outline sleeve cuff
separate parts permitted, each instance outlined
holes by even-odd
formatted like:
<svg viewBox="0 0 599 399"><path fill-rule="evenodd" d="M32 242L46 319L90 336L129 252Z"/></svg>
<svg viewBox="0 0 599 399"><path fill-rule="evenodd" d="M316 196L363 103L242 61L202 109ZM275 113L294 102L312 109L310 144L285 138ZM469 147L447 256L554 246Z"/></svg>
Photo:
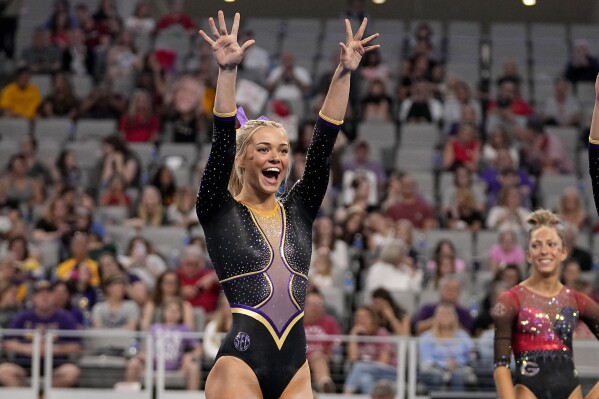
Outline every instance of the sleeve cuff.
<svg viewBox="0 0 599 399"><path fill-rule="evenodd" d="M213 114L218 117L225 118L236 116L237 110L235 110L231 112L225 113L217 112L217 111L213 109Z"/></svg>
<svg viewBox="0 0 599 399"><path fill-rule="evenodd" d="M589 135L589 143L596 145L599 145L599 140L592 139Z"/></svg>
<svg viewBox="0 0 599 399"><path fill-rule="evenodd" d="M320 111L319 112L319 116L324 120L328 122L339 126L340 125L341 125L345 122L342 120L336 120L329 117L323 114L322 110Z"/></svg>

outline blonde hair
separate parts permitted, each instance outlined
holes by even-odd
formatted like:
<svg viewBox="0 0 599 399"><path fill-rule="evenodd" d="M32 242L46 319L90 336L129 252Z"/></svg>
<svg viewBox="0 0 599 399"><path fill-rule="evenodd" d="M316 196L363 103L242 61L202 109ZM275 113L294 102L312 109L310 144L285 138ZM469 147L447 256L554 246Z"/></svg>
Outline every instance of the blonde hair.
<svg viewBox="0 0 599 399"><path fill-rule="evenodd" d="M539 209L529 215L527 219L527 222L529 226L528 233L528 238L530 242L533 232L542 227L546 227L553 228L561 239L562 245L564 245L565 239L564 230L564 226L562 222L558 216L551 211L544 209Z"/></svg>
<svg viewBox="0 0 599 399"><path fill-rule="evenodd" d="M403 259L406 254L406 247L404 243L400 240L392 240L382 247L381 253L379 258L383 262L391 264L394 266L398 266Z"/></svg>
<svg viewBox="0 0 599 399"><path fill-rule="evenodd" d="M242 158L245 154L251 138L259 129L266 127L275 128L281 130L288 138L288 134L282 124L268 120L248 120L242 127L237 130L236 139L236 147L235 162L230 177L228 185L228 189L232 196L236 196L240 193L244 183L244 168L238 165L238 160ZM291 168L289 166L287 172L288 175Z"/></svg>

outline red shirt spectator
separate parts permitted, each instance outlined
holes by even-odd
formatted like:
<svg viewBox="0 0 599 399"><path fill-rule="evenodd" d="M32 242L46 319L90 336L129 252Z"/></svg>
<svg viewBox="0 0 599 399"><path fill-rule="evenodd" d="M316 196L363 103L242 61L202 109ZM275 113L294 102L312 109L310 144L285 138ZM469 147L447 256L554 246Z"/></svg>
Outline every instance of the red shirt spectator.
<svg viewBox="0 0 599 399"><path fill-rule="evenodd" d="M160 20L157 25L157 31L163 30L173 25L180 25L188 31L195 31L196 27L195 21L188 15L184 11L184 6L183 1L179 0L172 0L170 6L170 13L162 18Z"/></svg>
<svg viewBox="0 0 599 399"><path fill-rule="evenodd" d="M204 254L200 248L196 246L189 246L185 250L180 262L177 274L181 282L181 291L184 298L194 307L201 307L208 313L212 312L216 309L221 288L214 270L205 267L205 263Z"/></svg>
<svg viewBox="0 0 599 399"><path fill-rule="evenodd" d="M436 226L436 216L434 208L418 195L416 188L416 183L410 175L404 175L401 180L401 197L399 201L388 208L385 215L395 221L402 219L406 219L410 221L416 229L429 229Z"/></svg>

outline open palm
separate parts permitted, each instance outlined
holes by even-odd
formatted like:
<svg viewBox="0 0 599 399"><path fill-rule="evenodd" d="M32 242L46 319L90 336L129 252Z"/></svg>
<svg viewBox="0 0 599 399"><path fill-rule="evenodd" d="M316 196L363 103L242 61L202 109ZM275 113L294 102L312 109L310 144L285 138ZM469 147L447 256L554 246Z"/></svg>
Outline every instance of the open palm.
<svg viewBox="0 0 599 399"><path fill-rule="evenodd" d="M367 18L364 18L355 36L353 35L351 25L348 19L345 20L346 34L346 43L340 43L341 50L340 61L341 64L346 70L353 71L357 69L364 54L380 47L380 45L375 45L365 46L380 35L377 33L371 35L366 38L362 39L367 25Z"/></svg>
<svg viewBox="0 0 599 399"><path fill-rule="evenodd" d="M235 67L240 64L247 49L256 42L250 39L240 46L237 41L237 38L239 26L240 14L236 13L234 19L233 25L231 29L231 33L228 33L223 12L219 10L218 14L219 28L218 30L213 17L209 18L209 23L214 39L209 36L201 29L198 33L203 37L206 42L210 44L216 61L221 69L229 69Z"/></svg>

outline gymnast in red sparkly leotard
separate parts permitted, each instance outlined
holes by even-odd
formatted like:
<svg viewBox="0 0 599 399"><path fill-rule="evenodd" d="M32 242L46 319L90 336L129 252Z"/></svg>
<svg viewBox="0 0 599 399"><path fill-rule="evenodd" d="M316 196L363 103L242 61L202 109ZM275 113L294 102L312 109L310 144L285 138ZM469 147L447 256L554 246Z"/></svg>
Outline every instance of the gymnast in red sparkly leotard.
<svg viewBox="0 0 599 399"><path fill-rule="evenodd" d="M529 222L532 227L530 231L527 258L531 266L531 277L500 296L493 312L495 320L495 371L494 375L500 399L523 398L552 399L582 398L582 393L574 365L572 353L572 335L578 321L584 321L599 339L599 305L586 295L565 287L558 280L561 262L568 256L563 242L559 219L551 211L539 210L530 215ZM512 351L516 359L515 388L513 384L509 367Z"/></svg>

